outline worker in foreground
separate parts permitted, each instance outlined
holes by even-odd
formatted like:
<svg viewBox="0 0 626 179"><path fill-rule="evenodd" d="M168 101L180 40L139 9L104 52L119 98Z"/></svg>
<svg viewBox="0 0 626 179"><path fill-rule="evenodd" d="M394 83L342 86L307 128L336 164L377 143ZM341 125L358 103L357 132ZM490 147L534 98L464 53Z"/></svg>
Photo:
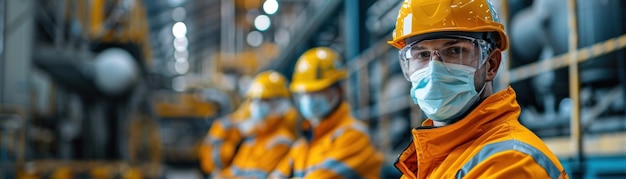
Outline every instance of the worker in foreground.
<svg viewBox="0 0 626 179"><path fill-rule="evenodd" d="M410 96L428 118L421 126L412 129L413 141L400 156L396 166L402 173L404 178L568 178L559 160L537 136L518 122L520 108L516 100L516 94L511 87L494 94L492 84L502 60L501 51L508 48L508 39L493 7L487 0L448 0L435 3L418 0L405 0L400 8L392 40L389 44L399 49L400 64L406 78L412 85Z"/></svg>
<svg viewBox="0 0 626 179"><path fill-rule="evenodd" d="M299 111L305 120L302 129L304 136L296 141L289 154L279 165L270 178L379 178L382 162L382 158L371 143L368 134L366 125L351 116L349 103L343 101L345 93L340 83L347 75L340 61L340 56L333 50L323 47L307 50L298 60L296 64L290 88Z"/></svg>
<svg viewBox="0 0 626 179"><path fill-rule="evenodd" d="M202 171L207 175L215 174L221 172L231 165L232 161L243 138L236 125L248 119L250 116L249 108L250 100L246 100L232 113L223 118L220 118L214 121L204 141L199 150L199 158Z"/></svg>
<svg viewBox="0 0 626 179"><path fill-rule="evenodd" d="M296 139L295 126L295 122L297 118L297 112L293 107L291 100L291 95L287 88L287 81L284 76L277 72L273 71L267 71L259 74L253 80L247 94L247 98L250 99L249 109L250 111L250 119L238 124L238 128L244 139L234 158L233 163L216 178L267 178L270 172L272 172L276 166L287 154L291 146Z"/></svg>

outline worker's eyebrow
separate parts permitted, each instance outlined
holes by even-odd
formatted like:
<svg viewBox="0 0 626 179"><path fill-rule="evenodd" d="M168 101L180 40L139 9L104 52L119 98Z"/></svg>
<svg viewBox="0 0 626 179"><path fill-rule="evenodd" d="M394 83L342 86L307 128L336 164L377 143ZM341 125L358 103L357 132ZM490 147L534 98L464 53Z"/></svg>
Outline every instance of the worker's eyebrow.
<svg viewBox="0 0 626 179"><path fill-rule="evenodd" d="M449 39L448 41L444 43L443 47L454 45L459 43L463 42L463 40L455 39ZM422 50L427 49L422 46L419 45L422 43L417 43L415 47L413 48L417 50Z"/></svg>

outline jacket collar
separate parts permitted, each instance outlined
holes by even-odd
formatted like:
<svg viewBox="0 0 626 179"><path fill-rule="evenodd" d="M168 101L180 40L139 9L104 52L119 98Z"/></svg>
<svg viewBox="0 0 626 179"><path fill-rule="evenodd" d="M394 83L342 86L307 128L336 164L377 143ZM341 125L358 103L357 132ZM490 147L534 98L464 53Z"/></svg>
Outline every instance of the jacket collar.
<svg viewBox="0 0 626 179"><path fill-rule="evenodd" d="M410 176L414 174L417 170L417 163L422 164L439 163L451 152L457 147L466 143L471 142L492 126L500 123L507 119L513 118L501 116L519 116L520 108L516 100L516 94L512 88L508 87L507 89L491 95L469 113L468 115L457 122L447 126L432 128L427 127L433 125L433 121L429 119L423 122L422 127L412 130L413 141L401 155L396 163L396 167L403 173ZM428 170L429 166L421 166L420 170Z"/></svg>

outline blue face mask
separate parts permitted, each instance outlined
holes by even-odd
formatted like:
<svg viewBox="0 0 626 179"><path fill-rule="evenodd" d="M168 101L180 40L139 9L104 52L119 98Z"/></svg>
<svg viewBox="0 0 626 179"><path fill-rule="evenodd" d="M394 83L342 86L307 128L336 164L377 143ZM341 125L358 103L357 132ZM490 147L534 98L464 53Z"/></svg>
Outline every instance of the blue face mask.
<svg viewBox="0 0 626 179"><path fill-rule="evenodd" d="M412 87L410 94L415 104L418 104L427 117L435 121L444 122L449 122L461 116L474 104L478 101L479 94L476 90L474 84L474 78L475 68L463 65L446 63L446 64L436 60L432 60L427 68L421 69L417 71L410 76L410 80L412 83ZM480 92L484 91L484 84Z"/></svg>
<svg viewBox="0 0 626 179"><path fill-rule="evenodd" d="M267 122L267 118L275 118L279 117L284 116L287 111L291 108L291 102L287 99L274 99L276 100L261 102L263 101L253 101L249 104L250 118L244 122L240 123L239 129L245 134L249 134L254 128L261 129L265 129Z"/></svg>
<svg viewBox="0 0 626 179"><path fill-rule="evenodd" d="M254 101L250 103L250 114L251 119L261 120L266 118L269 117L279 117L283 115L291 106L291 105L288 99L274 99L276 100L268 101L269 102Z"/></svg>
<svg viewBox="0 0 626 179"><path fill-rule="evenodd" d="M312 123L312 125L317 126L323 118L329 114L334 106L337 102L338 98L336 94L330 101L324 96L320 94L306 94L298 98L299 108L300 113L302 114L305 119Z"/></svg>

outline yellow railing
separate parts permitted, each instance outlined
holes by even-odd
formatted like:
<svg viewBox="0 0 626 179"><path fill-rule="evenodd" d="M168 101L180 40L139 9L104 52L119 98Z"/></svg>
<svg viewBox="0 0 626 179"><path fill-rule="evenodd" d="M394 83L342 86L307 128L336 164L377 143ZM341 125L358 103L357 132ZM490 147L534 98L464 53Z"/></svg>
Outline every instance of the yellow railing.
<svg viewBox="0 0 626 179"><path fill-rule="evenodd" d="M569 63L570 61L569 70L569 89L570 97L572 101L572 108L570 120L571 141L571 145L575 152L576 156L574 157L576 161L575 164L580 164L581 160L578 156L582 156L583 151L582 146L582 142L581 138L582 132L580 126L580 93L579 74L577 57L578 53L577 49L578 41L578 36L576 12L576 0L568 0L568 25L570 30L569 35Z"/></svg>
<svg viewBox="0 0 626 179"><path fill-rule="evenodd" d="M569 66L574 63L578 63L583 62L596 57L622 49L626 47L626 34L600 42L593 45L569 52L555 57L551 59L544 60L537 62L529 64L516 68L510 70L509 75L509 79L510 83L512 83L536 76L540 74ZM576 61L571 60L575 52L575 57Z"/></svg>

